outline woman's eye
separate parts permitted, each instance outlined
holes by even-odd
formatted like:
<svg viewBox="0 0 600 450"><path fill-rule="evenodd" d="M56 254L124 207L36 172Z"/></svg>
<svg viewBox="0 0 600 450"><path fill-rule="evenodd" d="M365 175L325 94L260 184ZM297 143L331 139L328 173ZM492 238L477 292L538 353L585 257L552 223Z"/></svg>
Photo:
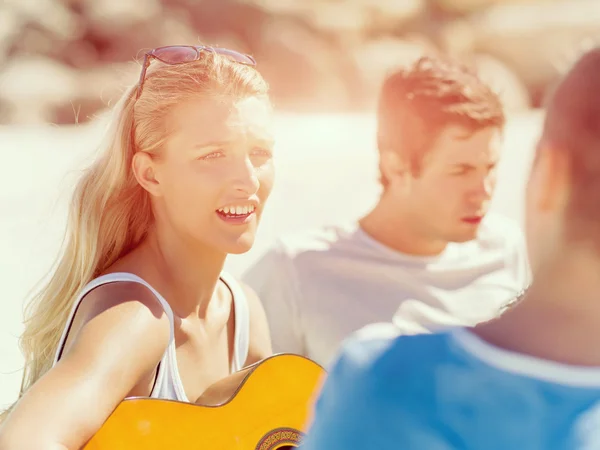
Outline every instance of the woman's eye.
<svg viewBox="0 0 600 450"><path fill-rule="evenodd" d="M202 160L206 160L215 159L224 156L224 152L222 150L218 150L209 153L198 158L198 159Z"/></svg>

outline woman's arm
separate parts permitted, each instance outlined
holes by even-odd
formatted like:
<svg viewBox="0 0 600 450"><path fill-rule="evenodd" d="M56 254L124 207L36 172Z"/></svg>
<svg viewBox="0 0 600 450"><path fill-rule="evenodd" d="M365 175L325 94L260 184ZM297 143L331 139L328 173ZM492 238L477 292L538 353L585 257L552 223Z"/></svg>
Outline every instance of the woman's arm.
<svg viewBox="0 0 600 450"><path fill-rule="evenodd" d="M273 354L269 329L269 325L267 319L264 309L258 297L254 291L242 283L242 287L247 297L249 310L250 329L249 336L249 347L248 356L246 361L246 365L253 364L266 358Z"/></svg>
<svg viewBox="0 0 600 450"><path fill-rule="evenodd" d="M84 324L76 335L72 337L72 343L57 365L45 374L19 401L0 428L0 450L64 450L79 449L98 430L109 415L139 382L154 371L169 342L170 330L169 320L160 304L150 291L141 285L133 283L119 284L117 293L116 284L97 287L85 301L87 307Z"/></svg>

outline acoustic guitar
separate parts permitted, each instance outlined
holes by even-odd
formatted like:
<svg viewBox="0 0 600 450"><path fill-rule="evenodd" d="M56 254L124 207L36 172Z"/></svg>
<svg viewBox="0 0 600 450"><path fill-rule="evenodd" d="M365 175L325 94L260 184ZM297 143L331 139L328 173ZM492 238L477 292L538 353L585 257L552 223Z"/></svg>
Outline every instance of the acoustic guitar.
<svg viewBox="0 0 600 450"><path fill-rule="evenodd" d="M175 401L144 398L129 398L120 403L101 428L85 446L83 450L153 450L164 449L187 450L279 450L297 448L306 430L314 400L325 372L318 364L306 358L291 354L278 354L248 367L214 384L194 404Z"/></svg>

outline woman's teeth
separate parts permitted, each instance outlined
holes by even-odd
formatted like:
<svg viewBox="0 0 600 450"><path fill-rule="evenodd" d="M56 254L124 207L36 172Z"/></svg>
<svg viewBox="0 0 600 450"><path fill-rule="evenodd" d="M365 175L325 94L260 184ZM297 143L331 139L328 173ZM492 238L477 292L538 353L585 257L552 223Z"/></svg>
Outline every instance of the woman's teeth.
<svg viewBox="0 0 600 450"><path fill-rule="evenodd" d="M255 209L254 205L239 206L237 205L235 206L230 206L218 209L217 211L224 214L235 215L246 215L252 213Z"/></svg>

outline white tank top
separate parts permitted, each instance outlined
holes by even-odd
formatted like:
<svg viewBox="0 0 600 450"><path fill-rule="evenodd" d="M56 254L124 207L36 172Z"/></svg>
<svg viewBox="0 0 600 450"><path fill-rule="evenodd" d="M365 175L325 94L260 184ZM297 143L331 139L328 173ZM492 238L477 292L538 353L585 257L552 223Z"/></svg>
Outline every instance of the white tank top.
<svg viewBox="0 0 600 450"><path fill-rule="evenodd" d="M58 346L54 361L54 366L61 357L64 346L75 315L79 305L84 297L92 290L102 285L115 282L135 282L146 286L156 297L161 304L170 321L170 340L167 348L158 366L158 370L150 397L188 402L179 374L176 357L174 318L172 310L167 301L148 283L138 276L130 273L121 272L108 274L94 279L84 287L74 303ZM233 298L235 322L234 327L234 347L232 360L231 373L241 370L244 366L248 355L249 335L249 311L246 296L240 285L228 274L222 273L220 278L230 289Z"/></svg>

